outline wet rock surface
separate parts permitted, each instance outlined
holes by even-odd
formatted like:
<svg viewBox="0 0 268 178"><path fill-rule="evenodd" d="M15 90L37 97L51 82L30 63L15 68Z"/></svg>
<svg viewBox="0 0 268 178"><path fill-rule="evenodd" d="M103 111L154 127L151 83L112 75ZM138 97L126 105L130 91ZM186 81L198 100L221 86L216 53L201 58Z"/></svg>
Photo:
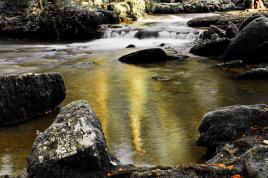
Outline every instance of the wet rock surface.
<svg viewBox="0 0 268 178"><path fill-rule="evenodd" d="M135 64L142 64L151 63L164 62L168 60L169 60L169 58L165 52L165 51L160 48L150 48L152 49L148 49L142 50L128 54L119 58L119 62L120 61L124 63Z"/></svg>
<svg viewBox="0 0 268 178"><path fill-rule="evenodd" d="M263 16L267 16L267 11L265 11L258 13L247 11L233 11L229 12L217 14L215 16L199 17L190 20L186 23L191 27L208 27L211 25L213 25L224 28L224 29L228 26L229 22L231 22L237 25L239 27L240 31L242 27L246 25L257 17ZM250 16L251 18L248 22L245 22ZM251 17L252 16L256 16L255 17ZM242 25L241 28L240 25L241 25Z"/></svg>
<svg viewBox="0 0 268 178"><path fill-rule="evenodd" d="M255 69L251 69L240 74L235 77L235 78L240 79L260 79L258 80L268 79L268 68L253 68Z"/></svg>
<svg viewBox="0 0 268 178"><path fill-rule="evenodd" d="M268 45L267 41L268 39L268 19L264 17L259 17L251 22L242 29L233 40L226 50L224 57L227 60L234 60L241 59L246 63L253 63L266 62L267 60L267 54L265 49L267 49Z"/></svg>
<svg viewBox="0 0 268 178"><path fill-rule="evenodd" d="M219 56L224 54L225 50L230 43L231 42L230 39L226 38L217 38L213 40L207 40L201 41L194 45L190 50L191 53L196 55L205 56Z"/></svg>
<svg viewBox="0 0 268 178"><path fill-rule="evenodd" d="M231 14L227 13L219 16L219 20L217 16L203 18L204 23L211 21L204 25L210 25L207 31L203 32L200 37L200 38L190 51L192 53L197 55L206 56L215 56L225 60L226 61L242 60L246 64L254 64L263 63L267 62L267 57L266 50L268 46L267 27L268 18L265 17L266 14L262 14L258 13L257 14L243 13L241 17L239 12L235 14L237 15L232 15L233 19L229 19L229 22L227 17ZM202 18L198 18L188 22L190 25L200 20L202 22ZM220 23L220 19L224 20L224 23ZM214 21L217 23L209 23L212 21Z"/></svg>
<svg viewBox="0 0 268 178"><path fill-rule="evenodd" d="M219 109L215 111L210 112L205 115L202 120L199 128L200 136L197 143L200 146L206 147L213 152L219 147L223 146L226 143L232 141L241 137L246 131L250 129L251 126L256 125L256 123L260 123L268 119L268 114L267 105L233 105L235 106L224 107Z"/></svg>
<svg viewBox="0 0 268 178"><path fill-rule="evenodd" d="M48 73L46 74L35 74L13 75L4 75L0 76L0 112L1 110L0 119L0 126L4 126L13 125L25 122L53 109L59 105L64 99L66 94L65 87L62 75L55 73Z"/></svg>
<svg viewBox="0 0 268 178"><path fill-rule="evenodd" d="M112 159L107 149L106 143L100 122L92 109L86 101L75 101L62 108L59 114L51 126L46 130L38 135L33 146L31 155L28 160L28 169L29 177L41 177L45 178L52 177L77 177L81 178L86 177L103 177L105 173L112 165Z"/></svg>

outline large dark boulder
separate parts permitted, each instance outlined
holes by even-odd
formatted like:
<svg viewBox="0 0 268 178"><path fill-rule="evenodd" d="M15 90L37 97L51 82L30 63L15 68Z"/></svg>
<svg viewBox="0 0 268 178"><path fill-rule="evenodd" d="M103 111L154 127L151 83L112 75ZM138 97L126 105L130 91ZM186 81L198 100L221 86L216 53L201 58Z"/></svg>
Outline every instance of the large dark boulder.
<svg viewBox="0 0 268 178"><path fill-rule="evenodd" d="M230 43L231 42L230 39L224 38L216 38L218 39L210 40L204 40L199 42L190 49L190 52L193 54L203 56L219 56L223 54L227 47Z"/></svg>
<svg viewBox="0 0 268 178"><path fill-rule="evenodd" d="M234 140L242 136L242 134L255 124L262 121L264 118L268 119L268 114L267 105L235 105L233 106L226 107L207 113L203 118L201 124L199 128L200 136L198 140L198 145L203 146L208 148L208 151L213 152L217 147L221 147L226 143Z"/></svg>
<svg viewBox="0 0 268 178"><path fill-rule="evenodd" d="M44 113L53 109L57 106L62 102L66 95L64 81L62 75L55 73L50 73L46 74L35 74L13 75L4 75L0 76L0 126L14 125L15 124L21 123L36 117Z"/></svg>
<svg viewBox="0 0 268 178"><path fill-rule="evenodd" d="M119 58L119 62L120 61L124 63L135 64L140 64L153 63L162 62L166 61L170 59L165 52L165 51L160 48L150 48L152 49L148 49L142 50L128 54Z"/></svg>
<svg viewBox="0 0 268 178"><path fill-rule="evenodd" d="M265 17L261 14L259 13L255 13L257 14L254 14L245 19L240 25L239 27L239 31L243 30L244 28L245 27L250 23L256 19L261 17Z"/></svg>
<svg viewBox="0 0 268 178"><path fill-rule="evenodd" d="M112 167L113 163L110 155L107 149L106 143L100 122L92 109L86 101L76 101L69 104L62 109L52 125L46 130L38 135L33 146L31 155L28 160L28 169L29 177L47 178L54 177L62 178L69 177L89 178L92 177L103 177L106 171Z"/></svg>
<svg viewBox="0 0 268 178"><path fill-rule="evenodd" d="M268 38L268 19L264 17L261 17L254 20L245 27L238 34L233 40L231 44L228 47L225 52L224 57L226 61L233 60L242 60L246 63L256 63L263 62L267 61L268 57L267 50L268 42L267 44Z"/></svg>

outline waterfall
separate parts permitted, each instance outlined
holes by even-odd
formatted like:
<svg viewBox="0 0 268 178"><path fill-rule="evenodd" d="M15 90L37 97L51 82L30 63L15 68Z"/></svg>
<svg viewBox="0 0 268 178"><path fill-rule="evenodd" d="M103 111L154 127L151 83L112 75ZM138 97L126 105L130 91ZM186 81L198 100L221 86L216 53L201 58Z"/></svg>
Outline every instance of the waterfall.
<svg viewBox="0 0 268 178"><path fill-rule="evenodd" d="M188 19L180 17L173 16L169 16L169 18L161 19L162 20L156 19L158 20L152 19L144 19L140 21L139 20L139 25L131 24L133 25L124 25L112 27L107 28L104 33L103 38L106 39L114 38L125 39L177 39L193 41L198 38L201 33L204 30L196 29L187 26L187 21Z"/></svg>

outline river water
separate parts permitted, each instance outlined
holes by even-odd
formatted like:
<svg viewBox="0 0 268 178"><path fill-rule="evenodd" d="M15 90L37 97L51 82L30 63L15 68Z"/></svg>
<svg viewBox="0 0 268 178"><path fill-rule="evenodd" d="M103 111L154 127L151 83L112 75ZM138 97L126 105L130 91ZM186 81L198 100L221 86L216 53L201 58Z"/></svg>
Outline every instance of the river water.
<svg viewBox="0 0 268 178"><path fill-rule="evenodd" d="M0 41L0 74L34 72L61 72L65 79L67 90L67 96L61 106L65 105L74 100L82 99L87 100L91 104L101 121L109 149L123 163L132 163L140 165L177 165L191 162L196 163L203 162L204 149L196 146L196 140L198 136L198 126L203 115L207 112L222 106L237 104L246 104L267 103L268 93L268 83L256 81L239 81L231 79L227 73L236 71L228 71L213 67L217 61L209 59L191 56L188 60L180 61L176 60L158 64L141 66L119 63L118 58L125 54L144 48L157 47L162 43L187 53L192 43L203 30L187 27L186 22L193 17L200 16L205 14L193 14L176 16L172 15L158 16L149 16L133 24L115 28L108 29L102 39L87 42L58 44L8 40L9 41ZM54 113L14 127L0 128L0 175L13 173L26 167L26 159L30 152L37 130L43 131L52 123L56 113ZM134 38L139 28L151 31L159 31L158 37L142 39ZM169 81L156 81L151 78L155 76L166 77ZM129 44L133 44L138 48L130 49L124 48Z"/></svg>

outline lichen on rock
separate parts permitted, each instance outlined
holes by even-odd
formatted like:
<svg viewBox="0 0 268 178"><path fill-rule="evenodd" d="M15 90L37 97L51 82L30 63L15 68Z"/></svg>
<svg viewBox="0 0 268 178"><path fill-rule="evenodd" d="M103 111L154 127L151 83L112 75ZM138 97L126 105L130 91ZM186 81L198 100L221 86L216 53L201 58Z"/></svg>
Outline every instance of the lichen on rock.
<svg viewBox="0 0 268 178"><path fill-rule="evenodd" d="M86 101L76 101L69 104L62 109L53 124L46 130L38 135L35 141L32 149L32 153L28 160L29 165L28 170L30 177L52 177L56 176L61 177L71 177L75 176L82 177L97 177L100 175L104 175L107 170L113 166L112 158L108 151L101 124L93 110Z"/></svg>

